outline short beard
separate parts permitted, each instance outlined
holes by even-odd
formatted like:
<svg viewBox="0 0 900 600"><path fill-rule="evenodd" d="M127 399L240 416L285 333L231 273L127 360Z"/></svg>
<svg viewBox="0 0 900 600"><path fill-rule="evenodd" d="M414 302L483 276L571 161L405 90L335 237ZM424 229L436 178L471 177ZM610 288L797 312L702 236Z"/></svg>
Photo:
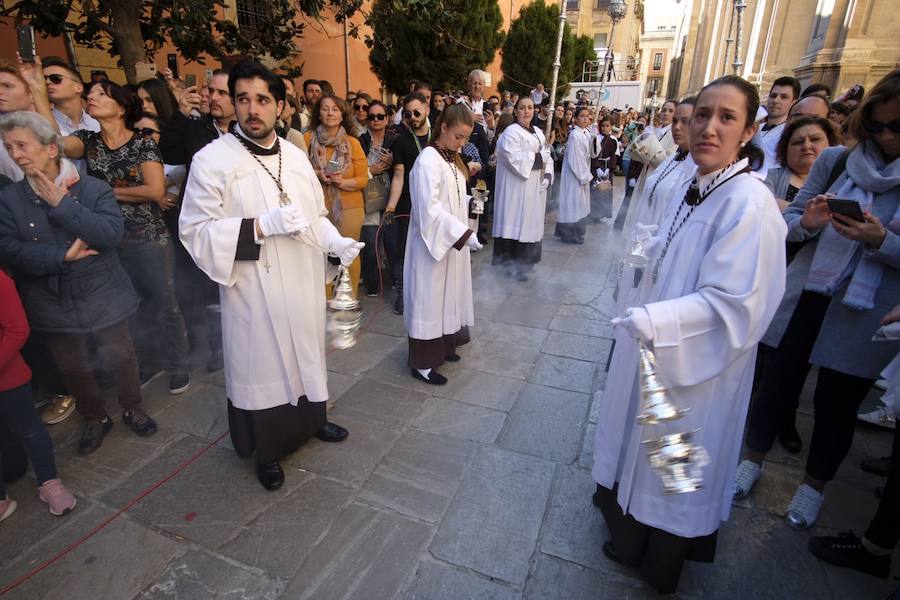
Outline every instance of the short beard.
<svg viewBox="0 0 900 600"><path fill-rule="evenodd" d="M265 128L258 132L252 131L242 123L241 126L241 130L245 133L247 137L253 140L264 140L270 136L274 130L275 127L274 124Z"/></svg>

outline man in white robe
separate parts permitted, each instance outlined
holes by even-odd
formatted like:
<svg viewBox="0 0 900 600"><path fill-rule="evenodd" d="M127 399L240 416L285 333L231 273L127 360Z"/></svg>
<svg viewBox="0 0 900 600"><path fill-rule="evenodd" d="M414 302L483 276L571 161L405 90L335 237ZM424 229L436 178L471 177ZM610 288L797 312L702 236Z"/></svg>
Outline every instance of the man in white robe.
<svg viewBox="0 0 900 600"><path fill-rule="evenodd" d="M693 560L711 560L717 529L730 513L734 478L752 386L757 345L779 305L785 287L784 221L769 191L759 180L745 172L727 181L684 219L685 210L677 213L694 174L681 179L680 193L673 194L659 231L663 243L654 250L641 284L641 295L616 330L616 345L596 427L592 475L598 486L594 501L601 507L617 541L615 551L627 556L630 549L619 546L616 528L630 519L651 536L665 536L660 546L685 550ZM646 447L640 442L667 434L696 430L693 442L709 451L710 463L702 469L703 487L694 492L665 495L659 474L651 468ZM680 419L659 425L642 425L635 420L641 403L636 336L655 351L658 375L669 389L672 403L691 410ZM674 550L665 556L643 556L650 568L685 558ZM653 274L670 230L684 223L672 240L654 278ZM721 179L747 168L747 158L728 168ZM716 173L698 177L699 189L706 189ZM630 530L622 537L641 543Z"/></svg>
<svg viewBox="0 0 900 600"><path fill-rule="evenodd" d="M230 133L212 142L194 156L179 222L181 241L198 266L219 286L222 309L226 393L229 401L229 420L233 445L240 456L248 457L255 451L260 483L269 490L282 486L284 476L278 461L314 434L324 441L342 441L348 432L325 419L325 402L328 398L325 358L325 254L339 256L345 265L353 261L362 244L341 236L327 218L321 188L306 155L292 144L282 142L274 132L275 121L284 104L284 82L260 64L246 60L231 71L229 83L238 121Z"/></svg>

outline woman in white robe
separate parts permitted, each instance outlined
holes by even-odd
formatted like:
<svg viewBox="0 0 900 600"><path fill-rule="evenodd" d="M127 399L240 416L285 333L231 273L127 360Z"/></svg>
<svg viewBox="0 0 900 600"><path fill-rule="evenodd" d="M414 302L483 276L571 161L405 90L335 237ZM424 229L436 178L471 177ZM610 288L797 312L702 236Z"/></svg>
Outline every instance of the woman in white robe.
<svg viewBox="0 0 900 600"><path fill-rule="evenodd" d="M555 234L565 243L583 244L586 228L583 220L590 214L590 184L592 177L590 166L590 150L592 135L587 129L591 122L590 112L587 107L578 107L575 117L575 126L569 134L563 164L559 196L559 209Z"/></svg>
<svg viewBox="0 0 900 600"><path fill-rule="evenodd" d="M464 105L456 104L444 109L435 124L436 139L418 156L410 175L411 217L404 264L404 320L409 338L409 363L412 377L433 385L444 385L448 379L435 370L446 360L453 362L460 360L455 348L469 341L468 327L474 324L474 309L471 278L470 249L482 249L474 231L468 227L469 200L465 187L467 169L459 153L471 133L474 123L473 113Z"/></svg>
<svg viewBox="0 0 900 600"><path fill-rule="evenodd" d="M519 97L514 109L516 122L504 130L497 141L496 150L497 163L494 202L493 247L492 264L505 267L508 273L520 281L528 280L526 271L540 261L547 196L547 191L553 180L554 168L549 146L545 141L543 132L532 126L534 106L529 96Z"/></svg>
<svg viewBox="0 0 900 600"><path fill-rule="evenodd" d="M662 106L659 113L660 125L645 132L635 141L632 152L635 157L643 166L632 194L631 198L640 198L644 193L648 180L664 160L676 152L678 148L672 134L671 127L677 103L669 99ZM630 205L623 205L619 207L613 207L618 221L618 211L624 210L628 211Z"/></svg>
<svg viewBox="0 0 900 600"><path fill-rule="evenodd" d="M785 224L766 187L749 173L748 157L738 159L740 153L761 161L759 150L742 145L752 137L758 96L754 88L738 77L725 77L706 86L699 96L690 127L691 152L699 169L673 190L660 231L662 242L652 254L642 284L642 299L617 320L617 341L595 436L593 475L598 487L593 500L601 509L613 536L603 547L606 557L640 569L644 578L661 593L675 592L684 560L713 560L717 528L730 512L733 479L752 385L757 345L778 306L784 290L784 248ZM644 440L696 429L693 442L709 451L710 463L702 469L703 488L689 493L665 495L660 475L651 468ZM668 388L673 402L690 411L680 419L657 425L642 425L635 420L641 403L636 338L655 352L658 375Z"/></svg>

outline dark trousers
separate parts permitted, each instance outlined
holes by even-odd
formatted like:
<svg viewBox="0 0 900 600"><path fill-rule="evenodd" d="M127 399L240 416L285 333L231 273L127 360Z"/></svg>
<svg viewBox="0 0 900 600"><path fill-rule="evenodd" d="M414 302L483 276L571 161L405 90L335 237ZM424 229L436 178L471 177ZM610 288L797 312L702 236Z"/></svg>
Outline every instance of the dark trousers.
<svg viewBox="0 0 900 600"><path fill-rule="evenodd" d="M38 394L65 395L70 393L65 385L60 371L47 345L46 336L41 332L32 331L21 352L22 356L33 372L31 385L34 393Z"/></svg>
<svg viewBox="0 0 900 600"><path fill-rule="evenodd" d="M396 217L392 225L382 226L381 235L390 266L391 277L394 282L402 285L403 277L403 269L406 245L409 226L409 218L405 217Z"/></svg>
<svg viewBox="0 0 900 600"><path fill-rule="evenodd" d="M177 301L182 313L189 339L189 346L192 350L200 345L200 337L201 323L205 323L207 341L210 352L222 351L221 312L218 284L209 279L207 275L197 267L193 260L178 240L173 240L175 260L175 284Z"/></svg>
<svg viewBox="0 0 900 600"><path fill-rule="evenodd" d="M785 420L785 411L794 409L810 368L809 359L831 299L813 292L803 292L778 348L767 348L758 390L750 409L747 447L754 452L767 453L772 447L776 437ZM814 395L815 422L806 468L807 475L822 481L831 481L849 450L852 443L858 409L875 381L820 367Z"/></svg>
<svg viewBox="0 0 900 600"><path fill-rule="evenodd" d="M121 261L141 299L141 306L132 324L134 341L137 349L142 371L150 372L165 368L173 373L188 373L190 369L188 340L183 317L179 306L175 289L175 264L173 243L168 240L123 244L119 251Z"/></svg>
<svg viewBox="0 0 900 600"><path fill-rule="evenodd" d="M38 486L57 477L52 441L33 404L30 382L9 390L0 392L0 420L4 421L10 432L21 441L34 468ZM6 498L6 488L2 477L0 477L0 498Z"/></svg>
<svg viewBox="0 0 900 600"><path fill-rule="evenodd" d="M379 291L380 271L378 267L378 248L376 242L380 240L383 236L384 228L382 228L382 235L378 236L378 226L372 225L364 225L361 229L360 240L366 244L361 253L362 269L362 277L366 283L367 291Z"/></svg>
<svg viewBox="0 0 900 600"><path fill-rule="evenodd" d="M104 371L111 374L117 387L120 406L126 411L134 409L141 404L140 384L137 358L126 320L103 330L90 334L48 334L49 347L63 375L64 380L71 393L77 397L76 408L86 421L102 420L107 417L105 403L94 375L89 352L89 344L95 344Z"/></svg>
<svg viewBox="0 0 900 600"><path fill-rule="evenodd" d="M880 547L890 549L894 548L900 539L900 499L900 446L900 429L894 429L893 454L894 458L888 478L877 511L864 536L874 544Z"/></svg>

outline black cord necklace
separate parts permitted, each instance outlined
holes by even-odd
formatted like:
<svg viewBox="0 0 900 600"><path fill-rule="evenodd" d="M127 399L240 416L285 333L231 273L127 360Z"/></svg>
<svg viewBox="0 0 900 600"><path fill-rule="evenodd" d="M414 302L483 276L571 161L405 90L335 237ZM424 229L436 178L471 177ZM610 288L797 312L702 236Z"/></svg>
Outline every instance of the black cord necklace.
<svg viewBox="0 0 900 600"><path fill-rule="evenodd" d="M459 178L457 173L459 170L456 164L456 152L451 150L442 148L435 141L431 144L439 154L439 155L450 165L457 191L457 200L460 204L462 196L459 184Z"/></svg>
<svg viewBox="0 0 900 600"><path fill-rule="evenodd" d="M687 191L683 200L679 205L675 215L664 246L655 264L652 274L653 284L657 281L661 265L665 258L673 240L682 227L697 207L703 202L717 189L732 179L751 170L749 166L733 173L721 181L718 180L739 160L735 160L718 172L704 191L700 193L696 175ZM685 205L690 207L682 220L678 221Z"/></svg>
<svg viewBox="0 0 900 600"><path fill-rule="evenodd" d="M249 145L249 141L235 131L232 131L232 135L234 135L242 145L254 159L265 171L272 179L275 183L279 191L279 206L285 206L291 204L291 201L284 189L281 181L282 173L282 154L279 140L276 135L275 145L273 149L276 149L278 158L278 174L277 178L258 157Z"/></svg>
<svg viewBox="0 0 900 600"><path fill-rule="evenodd" d="M667 167L665 171L655 181L648 198L648 205L652 207L656 190L659 184L670 174L677 168L686 156L686 154L682 155L680 149L676 154L674 159Z"/></svg>

